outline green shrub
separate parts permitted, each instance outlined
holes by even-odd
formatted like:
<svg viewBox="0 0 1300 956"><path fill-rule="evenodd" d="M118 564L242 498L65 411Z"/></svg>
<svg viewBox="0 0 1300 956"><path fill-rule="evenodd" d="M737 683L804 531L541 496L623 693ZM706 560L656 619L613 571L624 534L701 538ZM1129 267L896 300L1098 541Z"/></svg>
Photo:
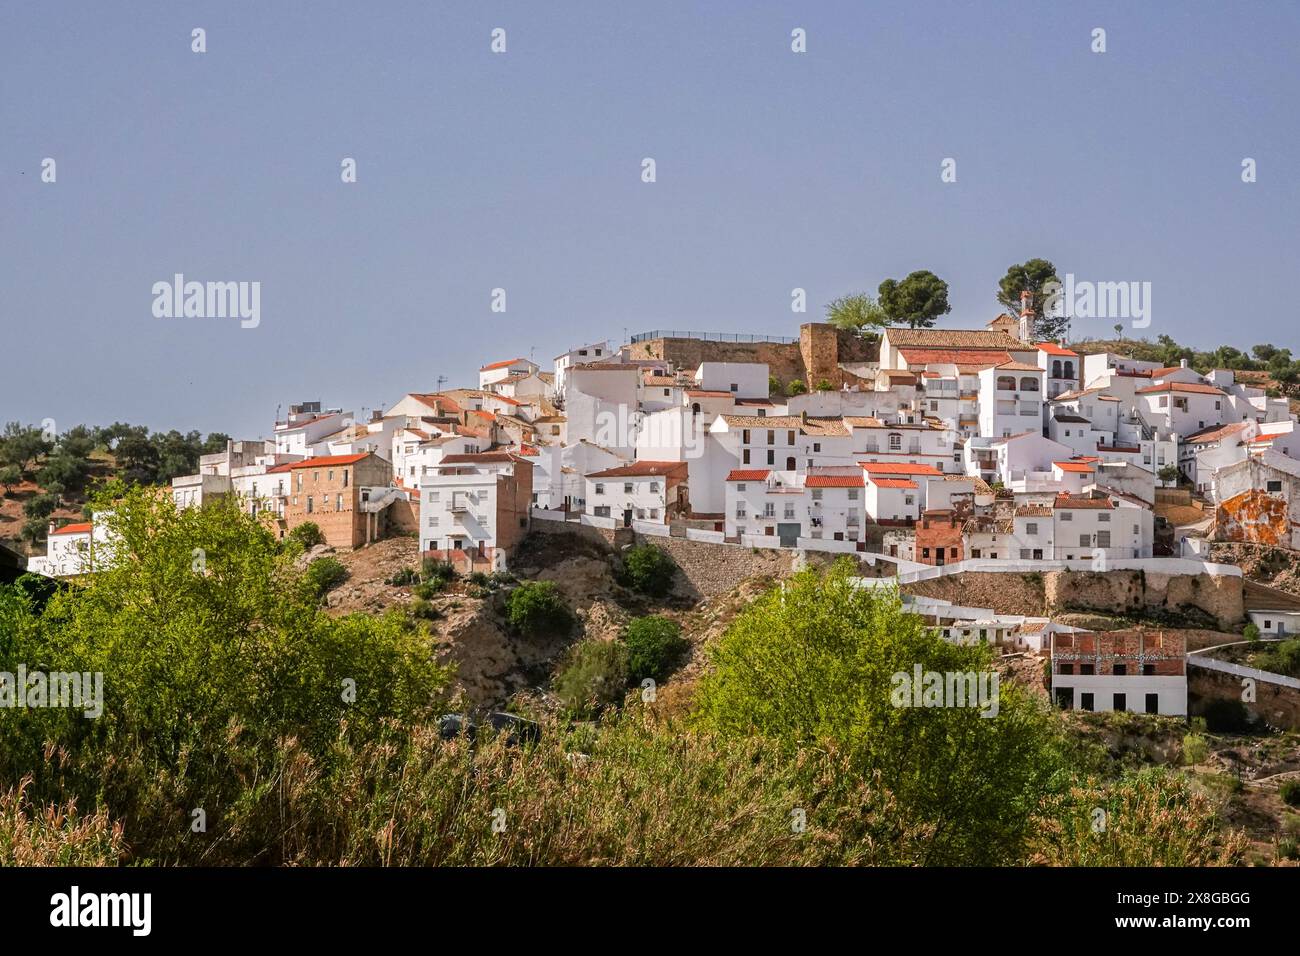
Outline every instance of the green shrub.
<svg viewBox="0 0 1300 956"><path fill-rule="evenodd" d="M788 395L795 396L803 394L807 391L807 387L804 381L800 379L795 379L790 382L788 386Z"/></svg>
<svg viewBox="0 0 1300 956"><path fill-rule="evenodd" d="M394 573L389 579L385 582L393 586L409 586L415 584L419 581L419 576L415 569L409 567L405 567Z"/></svg>
<svg viewBox="0 0 1300 956"><path fill-rule="evenodd" d="M575 716L585 718L597 716L604 708L621 702L628 680L628 652L625 646L615 641L588 640L579 643L571 648L565 663L557 673L553 683L553 689L568 711Z"/></svg>
<svg viewBox="0 0 1300 956"><path fill-rule="evenodd" d="M676 570L676 566L670 555L662 549L652 544L643 544L628 549L623 556L623 565L626 581L631 588L650 597L659 597L665 595L671 589Z"/></svg>
<svg viewBox="0 0 1300 956"><path fill-rule="evenodd" d="M412 587L412 592L415 597L426 600L430 599L444 589L445 583L441 581L427 581L416 584Z"/></svg>
<svg viewBox="0 0 1300 956"><path fill-rule="evenodd" d="M311 562L304 573L303 579L309 593L319 598L340 584L348 577L348 573L344 565L336 558L329 556L324 556Z"/></svg>
<svg viewBox="0 0 1300 956"><path fill-rule="evenodd" d="M1292 806L1300 807L1300 780L1289 779L1283 782L1280 786L1279 792L1282 799L1287 805Z"/></svg>
<svg viewBox="0 0 1300 956"><path fill-rule="evenodd" d="M422 560L421 573L426 582L440 582L445 584L457 579L458 574L455 568L450 562L430 557Z"/></svg>
<svg viewBox="0 0 1300 956"><path fill-rule="evenodd" d="M1249 641L1257 641L1260 637L1260 628L1253 622L1247 624L1243 630L1243 637Z"/></svg>
<svg viewBox="0 0 1300 956"><path fill-rule="evenodd" d="M573 616L553 581L527 582L510 592L506 600L508 622L521 633L551 635L563 633L572 626Z"/></svg>
<svg viewBox="0 0 1300 956"><path fill-rule="evenodd" d="M468 582L481 588L487 588L491 586L491 579L488 574L482 571L474 571L466 577Z"/></svg>
<svg viewBox="0 0 1300 956"><path fill-rule="evenodd" d="M645 616L631 620L625 629L624 638L627 648L627 669L630 680L636 684L647 677L660 682L668 676L678 663L689 643L680 635L680 629L676 622L660 616Z"/></svg>
<svg viewBox="0 0 1300 956"><path fill-rule="evenodd" d="M442 612L427 600L420 597L416 597L409 603L408 608L409 613L414 617L418 619L429 620L436 620L443 617Z"/></svg>
<svg viewBox="0 0 1300 956"><path fill-rule="evenodd" d="M289 539L299 544L305 550L325 543L325 538L320 528L315 522L308 521L299 525L290 531L288 535Z"/></svg>
<svg viewBox="0 0 1300 956"><path fill-rule="evenodd" d="M1183 736L1183 752L1184 762L1188 765L1196 765L1204 762L1208 755L1209 750L1206 738L1200 734L1194 732Z"/></svg>

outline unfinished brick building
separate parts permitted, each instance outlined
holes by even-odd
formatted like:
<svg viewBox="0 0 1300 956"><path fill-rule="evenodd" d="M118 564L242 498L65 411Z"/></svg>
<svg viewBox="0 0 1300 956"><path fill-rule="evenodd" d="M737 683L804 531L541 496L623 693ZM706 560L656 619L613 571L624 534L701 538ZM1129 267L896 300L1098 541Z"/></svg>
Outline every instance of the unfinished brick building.
<svg viewBox="0 0 1300 956"><path fill-rule="evenodd" d="M1187 714L1186 647L1184 635L1138 630L1106 632L1053 633L1051 644L1052 696L1059 708L1091 711L1125 710L1130 712L1181 716Z"/></svg>

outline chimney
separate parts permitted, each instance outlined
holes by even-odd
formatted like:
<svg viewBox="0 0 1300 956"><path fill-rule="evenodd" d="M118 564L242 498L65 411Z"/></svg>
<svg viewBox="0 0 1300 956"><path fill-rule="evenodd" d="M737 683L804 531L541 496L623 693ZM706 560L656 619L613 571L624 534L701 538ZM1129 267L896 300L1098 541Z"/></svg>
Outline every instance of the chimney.
<svg viewBox="0 0 1300 956"><path fill-rule="evenodd" d="M1182 358L1180 361L1180 368L1188 368L1188 362L1186 358Z"/></svg>
<svg viewBox="0 0 1300 956"><path fill-rule="evenodd" d="M808 418L808 413L806 409L801 411L800 416L801 424L806 425Z"/></svg>

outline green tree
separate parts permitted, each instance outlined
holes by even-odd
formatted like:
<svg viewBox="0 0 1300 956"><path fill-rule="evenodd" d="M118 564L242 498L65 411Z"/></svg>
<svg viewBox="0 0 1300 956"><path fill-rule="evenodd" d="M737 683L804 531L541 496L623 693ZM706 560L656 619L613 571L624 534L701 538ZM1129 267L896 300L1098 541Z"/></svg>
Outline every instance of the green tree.
<svg viewBox="0 0 1300 956"><path fill-rule="evenodd" d="M804 394L807 390L805 382L801 379L793 379L788 386L788 392L791 396Z"/></svg>
<svg viewBox="0 0 1300 956"><path fill-rule="evenodd" d="M0 459L9 464L17 465L24 473L28 471L37 459L49 453L53 446L41 430L33 426L24 426L17 422L9 422L0 436Z"/></svg>
<svg viewBox="0 0 1300 956"><path fill-rule="evenodd" d="M996 300L1013 315L1019 316L1021 308L1021 292L1031 292L1030 307L1034 317L1034 336L1039 339L1056 340L1065 334L1069 319L1064 313L1057 315L1046 314L1047 293L1044 288L1050 283L1059 283L1056 268L1048 259L1034 258L1023 263L1011 265L1000 281Z"/></svg>
<svg viewBox="0 0 1300 956"><path fill-rule="evenodd" d="M6 495L11 493L13 487L22 482L22 470L17 464L9 464L7 465L0 465L0 484L4 487Z"/></svg>
<svg viewBox="0 0 1300 956"><path fill-rule="evenodd" d="M838 328L863 334L880 330L888 324L888 318L879 304L867 293L857 293L836 298L826 306L827 321Z"/></svg>
<svg viewBox="0 0 1300 956"><path fill-rule="evenodd" d="M660 616L645 616L631 619L624 630L624 639L627 649L627 670L630 679L634 684L647 677L660 682L671 673L689 644L681 635L680 628L674 620Z"/></svg>
<svg viewBox="0 0 1300 956"><path fill-rule="evenodd" d="M617 704L622 700L628 680L628 648L615 641L585 640L573 646L553 682L553 689L570 713L581 718L595 717L606 707Z"/></svg>
<svg viewBox="0 0 1300 956"><path fill-rule="evenodd" d="M325 543L325 537L318 524L311 521L306 521L296 526L288 532L288 538L302 547L303 551L319 545Z"/></svg>
<svg viewBox="0 0 1300 956"><path fill-rule="evenodd" d="M49 489L56 483L65 490L78 491L84 487L89 473L89 462L72 454L61 445L51 454L46 459L36 478L38 484L44 488Z"/></svg>
<svg viewBox="0 0 1300 956"><path fill-rule="evenodd" d="M1157 474L1159 479L1166 484L1176 482L1179 476L1179 472L1177 466L1171 464L1161 467Z"/></svg>
<svg viewBox="0 0 1300 956"><path fill-rule="evenodd" d="M939 316L950 312L947 283L928 270L919 270L911 273L902 280L885 279L878 288L878 303L891 324L905 324L914 329L932 327Z"/></svg>
<svg viewBox="0 0 1300 956"><path fill-rule="evenodd" d="M573 616L553 581L535 581L523 583L509 593L506 600L507 620L520 633L543 635L557 635L569 630L573 623Z"/></svg>
<svg viewBox="0 0 1300 956"><path fill-rule="evenodd" d="M652 597L662 597L671 590L676 572L676 565L671 556L664 550L652 544L643 544L631 547L623 554L623 568L628 585L635 590Z"/></svg>
<svg viewBox="0 0 1300 956"><path fill-rule="evenodd" d="M336 557L324 556L311 562L304 573L304 582L309 594L319 600L329 591L341 584L348 576L347 568Z"/></svg>
<svg viewBox="0 0 1300 956"><path fill-rule="evenodd" d="M844 750L864 779L874 779L893 795L905 819L931 828L926 862L937 864L990 864L1017 859L1032 828L1031 816L1062 766L1053 716L1015 685L1001 682L994 716L990 706L906 706L913 698L899 692L919 673L988 675L994 664L987 646L956 646L937 637L920 618L905 611L896 592L860 587L851 561L840 561L825 573L803 570L744 609L713 647L712 670L700 680L695 718L705 727L730 735L757 735L786 741L791 746L833 746Z"/></svg>

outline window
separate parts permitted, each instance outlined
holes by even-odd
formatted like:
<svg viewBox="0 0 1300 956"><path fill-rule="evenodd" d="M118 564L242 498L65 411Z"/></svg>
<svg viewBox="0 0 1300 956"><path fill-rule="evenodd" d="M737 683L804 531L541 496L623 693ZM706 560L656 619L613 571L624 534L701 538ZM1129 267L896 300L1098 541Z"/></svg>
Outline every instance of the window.
<svg viewBox="0 0 1300 956"><path fill-rule="evenodd" d="M314 509L313 504L313 500L312 496L308 496L306 500L306 509L307 513L312 513Z"/></svg>
<svg viewBox="0 0 1300 956"><path fill-rule="evenodd" d="M750 436L750 429L742 429L742 444L749 444L751 439Z"/></svg>
<svg viewBox="0 0 1300 956"><path fill-rule="evenodd" d="M742 464L750 464L751 460L750 455L750 450L747 448L745 448L742 453Z"/></svg>
<svg viewBox="0 0 1300 956"><path fill-rule="evenodd" d="M1159 697L1158 693L1147 693L1145 696L1145 712L1149 714L1155 714L1159 713Z"/></svg>
<svg viewBox="0 0 1300 956"><path fill-rule="evenodd" d="M1038 535L1038 526L1037 522L1027 522L1025 526L1025 533L1028 535Z"/></svg>
<svg viewBox="0 0 1300 956"><path fill-rule="evenodd" d="M1111 519L1110 513L1106 512L1102 512L1098 514L1098 521L1101 523L1109 523Z"/></svg>
<svg viewBox="0 0 1300 956"><path fill-rule="evenodd" d="M742 519L747 517L746 504L743 502L738 502L736 505L735 518Z"/></svg>
<svg viewBox="0 0 1300 956"><path fill-rule="evenodd" d="M1142 666L1142 676L1155 676L1155 665L1150 663L1144 663Z"/></svg>
<svg viewBox="0 0 1300 956"><path fill-rule="evenodd" d="M848 488L848 501L857 501L859 498L859 489L855 488Z"/></svg>
<svg viewBox="0 0 1300 956"><path fill-rule="evenodd" d="M1102 548L1111 548L1111 535L1109 531L1099 531L1097 534L1097 547Z"/></svg>
<svg viewBox="0 0 1300 956"><path fill-rule="evenodd" d="M768 429L766 435L766 444L771 445L775 444L775 430Z"/></svg>
<svg viewBox="0 0 1300 956"><path fill-rule="evenodd" d="M1086 692L1080 695L1080 709L1086 711L1090 712L1094 710L1094 693Z"/></svg>
<svg viewBox="0 0 1300 956"><path fill-rule="evenodd" d="M1118 711L1123 711L1127 710L1126 701L1126 695L1123 693L1115 693L1113 696L1113 710Z"/></svg>
<svg viewBox="0 0 1300 956"><path fill-rule="evenodd" d="M1060 511L1060 521L1073 521L1073 513L1069 511Z"/></svg>
<svg viewBox="0 0 1300 956"><path fill-rule="evenodd" d="M1080 664L1080 675L1087 676L1095 675L1095 665L1090 663Z"/></svg>
<svg viewBox="0 0 1300 956"><path fill-rule="evenodd" d="M888 438L888 443L890 450L901 450L902 438L900 434L896 433L891 433Z"/></svg>
<svg viewBox="0 0 1300 956"><path fill-rule="evenodd" d="M818 454L821 450L821 442L813 442L813 452Z"/></svg>
<svg viewBox="0 0 1300 956"><path fill-rule="evenodd" d="M341 493L336 496L336 510L343 511L343 497Z"/></svg>
<svg viewBox="0 0 1300 956"><path fill-rule="evenodd" d="M817 488L812 489L812 500L815 502L821 502L823 498L823 489Z"/></svg>
<svg viewBox="0 0 1300 956"><path fill-rule="evenodd" d="M787 445L795 445L795 430L787 430Z"/></svg>
<svg viewBox="0 0 1300 956"><path fill-rule="evenodd" d="M657 493L660 491L660 487L659 482L655 481L651 481L649 485L649 491L652 493Z"/></svg>
<svg viewBox="0 0 1300 956"><path fill-rule="evenodd" d="M605 491L605 487L603 483L596 483L594 489L594 495L604 495Z"/></svg>
<svg viewBox="0 0 1300 956"><path fill-rule="evenodd" d="M344 488L348 487L349 483L349 470L345 468L342 472L342 484Z"/></svg>
<svg viewBox="0 0 1300 956"><path fill-rule="evenodd" d="M730 391L734 393L738 391L738 383L730 383Z"/></svg>
<svg viewBox="0 0 1300 956"><path fill-rule="evenodd" d="M773 502L764 502L764 517L770 518L775 517L775 507Z"/></svg>
<svg viewBox="0 0 1300 956"><path fill-rule="evenodd" d="M633 493L634 487L633 483L629 482L625 482L623 486L623 491L625 494L629 494Z"/></svg>
<svg viewBox="0 0 1300 956"><path fill-rule="evenodd" d="M1127 665L1124 663L1117 663L1113 665L1112 672L1113 676L1127 676Z"/></svg>
<svg viewBox="0 0 1300 956"><path fill-rule="evenodd" d="M1268 493L1280 493L1282 490L1282 482L1279 480L1275 481L1268 481L1266 484L1266 489Z"/></svg>
<svg viewBox="0 0 1300 956"><path fill-rule="evenodd" d="M904 502L906 506L912 506L915 501L915 497L912 495L905 495Z"/></svg>
<svg viewBox="0 0 1300 956"><path fill-rule="evenodd" d="M1086 548L1090 546L1091 542L1091 536L1086 533L1079 535L1079 546Z"/></svg>
<svg viewBox="0 0 1300 956"><path fill-rule="evenodd" d="M766 463L770 466L775 464L775 455L774 450L770 449L767 452L767 461Z"/></svg>

